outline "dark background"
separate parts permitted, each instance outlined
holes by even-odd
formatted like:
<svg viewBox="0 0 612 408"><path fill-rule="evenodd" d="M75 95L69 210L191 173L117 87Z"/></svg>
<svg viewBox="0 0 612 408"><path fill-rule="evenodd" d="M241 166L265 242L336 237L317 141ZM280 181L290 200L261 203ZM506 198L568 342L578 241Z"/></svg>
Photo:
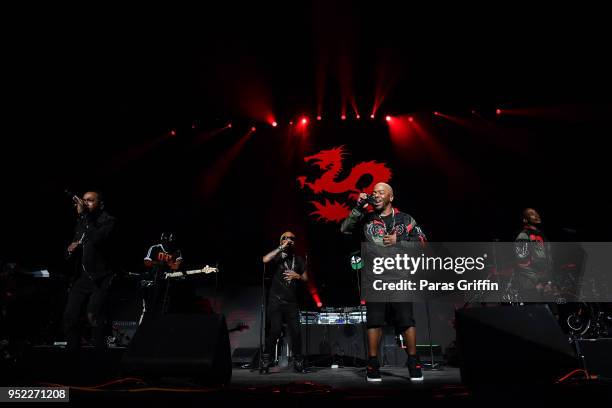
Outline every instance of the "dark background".
<svg viewBox="0 0 612 408"><path fill-rule="evenodd" d="M189 266L220 262L222 285L256 284L261 270L261 256L276 246L279 235L288 228L297 232L299 249L308 252L310 266L324 304L356 304L354 277L347 260L356 243L338 233L338 225L319 223L309 216L312 196L299 189L296 176L319 174L301 157L344 144L349 152L344 168L362 161L384 161L392 170L397 206L417 218L432 241L512 240L519 225L520 210L528 205L540 210L548 235L558 240L610 241L608 137L611 133L611 68L607 55L610 27L601 11L589 6L537 9L516 4L505 10L473 9L426 9L382 3L360 6L347 2L300 2L284 5L230 3L198 10L128 8L5 10L3 96L4 104L0 258L34 268L43 266L59 272L67 269L62 256L71 236L75 214L63 190L102 189L107 195L107 209L120 220L120 248L116 258L123 271L139 270L146 250L165 229L177 230ZM436 146L414 137L401 146L392 144L383 114L412 115ZM287 123L309 114L308 135L300 139ZM348 120L341 122L342 100L353 97L363 119L356 121L348 103ZM374 121L367 120L378 90L389 88ZM270 111L281 125L272 129L261 117ZM435 110L461 119L461 125L432 115ZM235 147L251 126L258 128L239 148ZM496 108L512 111L513 115L495 115ZM325 120L312 121L319 108ZM231 121L233 128L214 133Z"/></svg>

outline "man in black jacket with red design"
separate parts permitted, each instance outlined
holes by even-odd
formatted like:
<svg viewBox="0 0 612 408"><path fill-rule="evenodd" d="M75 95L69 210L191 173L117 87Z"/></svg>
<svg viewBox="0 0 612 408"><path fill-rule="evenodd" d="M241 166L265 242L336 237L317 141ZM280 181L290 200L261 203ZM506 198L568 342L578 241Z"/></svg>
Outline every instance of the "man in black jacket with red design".
<svg viewBox="0 0 612 408"><path fill-rule="evenodd" d="M67 343L67 350L76 351L80 345L79 322L80 312L83 305L87 301L87 319L92 328L94 344L99 351L106 346L105 337L106 322L105 309L108 293L113 277L113 273L110 262L112 254L111 241L115 227L115 218L104 211L104 203L101 193L97 191L87 191L82 198L74 197L78 218L73 241L68 248L68 253L72 254L80 249L79 269L79 275L71 288L64 314L64 331Z"/></svg>
<svg viewBox="0 0 612 408"><path fill-rule="evenodd" d="M351 235L360 225L362 232L362 241L369 242L382 246L392 246L401 241L409 241L426 242L426 237L416 222L411 216L396 209L391 205L394 198L392 187L385 183L377 183L374 187L370 204L366 193L361 193L356 206L342 223L341 232ZM370 382L378 382L382 380L379 369L378 350L383 326L389 323L386 313L392 309L395 314L395 325L397 330L402 333L406 343L407 360L406 364L408 368L411 381L423 381L422 369L416 353L416 325L413 315L413 306L411 302L368 302L367 306L368 364L366 368L366 380Z"/></svg>

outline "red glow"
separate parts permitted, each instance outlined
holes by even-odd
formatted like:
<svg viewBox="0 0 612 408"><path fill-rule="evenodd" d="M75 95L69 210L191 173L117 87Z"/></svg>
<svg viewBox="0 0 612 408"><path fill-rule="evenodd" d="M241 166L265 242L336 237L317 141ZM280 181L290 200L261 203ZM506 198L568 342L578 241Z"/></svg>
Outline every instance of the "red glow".
<svg viewBox="0 0 612 408"><path fill-rule="evenodd" d="M341 120L346 120L346 115L342 115L341 118Z"/></svg>
<svg viewBox="0 0 612 408"><path fill-rule="evenodd" d="M322 119L321 115L318 115L317 118L318 121L322 120Z"/></svg>
<svg viewBox="0 0 612 408"><path fill-rule="evenodd" d="M304 126L305 125L308 123L308 119L305 117L304 116L301 120L301 122Z"/></svg>
<svg viewBox="0 0 612 408"><path fill-rule="evenodd" d="M360 119L360 115L358 113L356 116L356 119Z"/></svg>
<svg viewBox="0 0 612 408"><path fill-rule="evenodd" d="M441 114L437 111L435 111L432 113L436 116L439 116Z"/></svg>
<svg viewBox="0 0 612 408"><path fill-rule="evenodd" d="M386 121L389 122L390 122L392 118L390 117L392 116L387 115L385 118Z"/></svg>
<svg viewBox="0 0 612 408"><path fill-rule="evenodd" d="M292 125L293 125L293 121L290 121L289 124Z"/></svg>
<svg viewBox="0 0 612 408"><path fill-rule="evenodd" d="M409 122L413 122L414 120L415 119L411 116L408 118Z"/></svg>
<svg viewBox="0 0 612 408"><path fill-rule="evenodd" d="M375 115L373 114L369 116L371 117L369 118L374 119L375 117Z"/></svg>
<svg viewBox="0 0 612 408"><path fill-rule="evenodd" d="M320 308L323 306L322 302L318 301L320 302L317 302L317 307Z"/></svg>
<svg viewBox="0 0 612 408"><path fill-rule="evenodd" d="M499 109L496 109L496 114L499 115L502 113L501 109L497 108Z"/></svg>
<svg viewBox="0 0 612 408"><path fill-rule="evenodd" d="M363 298L360 302L361 305L365 305L366 303L366 302Z"/></svg>
<svg viewBox="0 0 612 408"><path fill-rule="evenodd" d="M272 124L273 127L277 127L277 125L278 125L276 121L273 121Z"/></svg>
<svg viewBox="0 0 612 408"><path fill-rule="evenodd" d="M169 134L173 137L176 136L176 130L172 129Z"/></svg>
<svg viewBox="0 0 612 408"><path fill-rule="evenodd" d="M227 126L228 128L232 128L232 124L230 122Z"/></svg>
<svg viewBox="0 0 612 408"><path fill-rule="evenodd" d="M256 127L254 126L252 127L251 128L251 132L255 132L256 131Z"/></svg>

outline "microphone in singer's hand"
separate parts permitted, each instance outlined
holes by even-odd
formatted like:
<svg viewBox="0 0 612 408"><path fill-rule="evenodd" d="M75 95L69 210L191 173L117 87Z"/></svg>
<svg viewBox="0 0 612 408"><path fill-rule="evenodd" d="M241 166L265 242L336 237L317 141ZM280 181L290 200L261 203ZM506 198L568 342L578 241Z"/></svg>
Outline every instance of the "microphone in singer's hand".
<svg viewBox="0 0 612 408"><path fill-rule="evenodd" d="M77 199L78 197L77 193L74 192L69 190L64 190L65 194L71 199L73 200L76 196Z"/></svg>

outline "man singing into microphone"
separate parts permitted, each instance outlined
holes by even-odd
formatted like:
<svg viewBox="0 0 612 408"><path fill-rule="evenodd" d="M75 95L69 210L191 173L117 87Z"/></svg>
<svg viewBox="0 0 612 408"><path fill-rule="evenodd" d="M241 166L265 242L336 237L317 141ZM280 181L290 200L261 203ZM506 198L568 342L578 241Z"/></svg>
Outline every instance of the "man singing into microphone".
<svg viewBox="0 0 612 408"><path fill-rule="evenodd" d="M93 341L98 351L104 350L106 345L105 338L106 323L105 306L109 289L113 276L113 272L110 265L111 251L111 242L116 220L104 210L104 204L102 194L97 191L87 191L82 198L73 196L78 218L73 241L68 248L68 253L72 254L80 250L78 277L72 286L64 313L64 328L67 344L67 350L74 352L80 347L80 338L78 325L80 312L84 303L87 303L87 318L92 330Z"/></svg>
<svg viewBox="0 0 612 408"><path fill-rule="evenodd" d="M391 206L394 196L392 187L385 183L376 183L371 197L362 192L356 206L341 225L341 232L348 234L355 232L358 226L362 226L362 241L384 246L390 246L402 241L415 241L425 242L426 238L414 219L409 215L399 211ZM423 380L422 370L416 352L416 336L415 321L413 315L413 305L409 302L367 302L367 310L368 364L366 370L366 379L370 382L378 382L382 381L379 368L378 352L379 344L382 334L382 326L390 322L386 321L387 311L392 309L395 313L395 320L396 328L402 333L406 343L407 365L411 381L419 381ZM374 208L368 208L368 203Z"/></svg>
<svg viewBox="0 0 612 408"><path fill-rule="evenodd" d="M294 247L296 236L288 230L280 237L280 246L264 256L263 260L272 274L272 282L269 290L267 310L267 320L270 324L266 339L262 364L263 372L268 373L271 362L270 358L273 349L281 333L283 323L285 323L291 339L291 347L294 358L294 370L299 373L304 371L303 357L301 353L301 337L299 323L299 314L298 303L296 294L298 282L307 282L308 278L303 257L295 254Z"/></svg>

